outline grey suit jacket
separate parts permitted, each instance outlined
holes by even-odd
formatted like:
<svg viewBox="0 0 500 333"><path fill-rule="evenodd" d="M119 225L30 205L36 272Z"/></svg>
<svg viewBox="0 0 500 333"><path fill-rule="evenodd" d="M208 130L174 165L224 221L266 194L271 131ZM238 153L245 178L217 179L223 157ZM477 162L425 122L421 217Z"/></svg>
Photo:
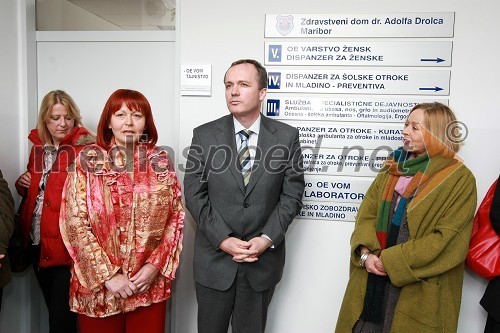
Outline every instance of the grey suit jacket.
<svg viewBox="0 0 500 333"><path fill-rule="evenodd" d="M301 209L304 186L302 159L298 130L286 124L261 116L261 125L252 173L246 190L238 167L233 118L231 114L198 127L194 129L192 143L188 157L184 182L186 206L192 215L197 224L194 249L194 280L204 286L220 290L226 290L232 285L239 265L244 269L252 288L257 291L267 290L277 284L281 278L285 259L285 234L290 224ZM266 250L255 263L238 263L233 261L231 256L218 248L220 242L230 235L244 240L248 240L264 233L273 240L274 248Z"/></svg>

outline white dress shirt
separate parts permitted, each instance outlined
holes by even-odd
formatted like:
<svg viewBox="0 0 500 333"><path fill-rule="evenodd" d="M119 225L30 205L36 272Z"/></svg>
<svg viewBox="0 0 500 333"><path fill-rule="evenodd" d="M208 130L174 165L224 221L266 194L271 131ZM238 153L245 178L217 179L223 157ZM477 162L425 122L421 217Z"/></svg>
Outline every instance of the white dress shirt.
<svg viewBox="0 0 500 333"><path fill-rule="evenodd" d="M259 113L259 116L252 125L248 128L246 128L233 117L234 126L235 130L235 135L237 151L239 151L241 144L241 140L238 134L239 131L246 129L251 131L248 142L248 146L251 160L250 161L251 168L255 159L256 149L258 141L258 137L260 129L261 117ZM260 235L273 243L269 236L264 234ZM274 248L273 244L270 248Z"/></svg>
<svg viewBox="0 0 500 333"><path fill-rule="evenodd" d="M246 128L241 124L233 117L235 131L236 147L238 152L241 145L241 140L238 132L245 129L249 130L252 132L249 137L248 144L249 151L251 160L250 161L250 167L252 167L255 159L256 149L258 141L258 137L260 129L261 117L259 113L259 116L252 125L248 128Z"/></svg>

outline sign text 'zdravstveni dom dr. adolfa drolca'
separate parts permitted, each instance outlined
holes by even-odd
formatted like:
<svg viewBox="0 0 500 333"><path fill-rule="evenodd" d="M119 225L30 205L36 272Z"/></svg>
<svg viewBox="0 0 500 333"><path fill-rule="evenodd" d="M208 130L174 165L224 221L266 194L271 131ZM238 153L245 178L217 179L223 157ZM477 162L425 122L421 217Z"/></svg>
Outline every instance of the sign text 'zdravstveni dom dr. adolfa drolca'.
<svg viewBox="0 0 500 333"><path fill-rule="evenodd" d="M454 17L454 12L420 12L416 13L390 13L356 14L266 14L265 37L269 38L276 37L280 38L285 37L320 38L333 37L453 37Z"/></svg>

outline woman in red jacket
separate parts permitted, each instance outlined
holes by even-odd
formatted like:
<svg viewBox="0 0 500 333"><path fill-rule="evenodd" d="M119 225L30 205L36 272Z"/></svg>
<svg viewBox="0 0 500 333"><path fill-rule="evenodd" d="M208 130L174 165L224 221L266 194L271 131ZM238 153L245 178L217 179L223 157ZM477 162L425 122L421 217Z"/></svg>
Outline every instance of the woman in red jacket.
<svg viewBox="0 0 500 333"><path fill-rule="evenodd" d="M76 316L69 309L69 296L70 266L72 261L64 245L59 229L59 215L62 193L67 176L74 166L73 162L82 148L86 145L95 142L94 137L82 126L80 112L74 101L65 91L55 90L48 93L42 100L36 128L29 134L28 139L33 143L26 172L18 178L15 185L19 194L27 197L20 218L25 245L31 248L34 270L48 308L50 333L76 333Z"/></svg>

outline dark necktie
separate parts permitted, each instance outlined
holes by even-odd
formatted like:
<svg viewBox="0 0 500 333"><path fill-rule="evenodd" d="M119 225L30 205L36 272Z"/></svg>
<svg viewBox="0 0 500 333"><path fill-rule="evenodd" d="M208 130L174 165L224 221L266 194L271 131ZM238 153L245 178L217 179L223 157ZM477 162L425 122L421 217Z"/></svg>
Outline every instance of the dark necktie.
<svg viewBox="0 0 500 333"><path fill-rule="evenodd" d="M252 131L245 129L238 132L241 142L240 147L238 153L238 159L240 166L240 170L242 174L245 187L248 183L250 178L251 170L251 162L250 164L251 159L250 154L248 147L248 143L249 137Z"/></svg>

